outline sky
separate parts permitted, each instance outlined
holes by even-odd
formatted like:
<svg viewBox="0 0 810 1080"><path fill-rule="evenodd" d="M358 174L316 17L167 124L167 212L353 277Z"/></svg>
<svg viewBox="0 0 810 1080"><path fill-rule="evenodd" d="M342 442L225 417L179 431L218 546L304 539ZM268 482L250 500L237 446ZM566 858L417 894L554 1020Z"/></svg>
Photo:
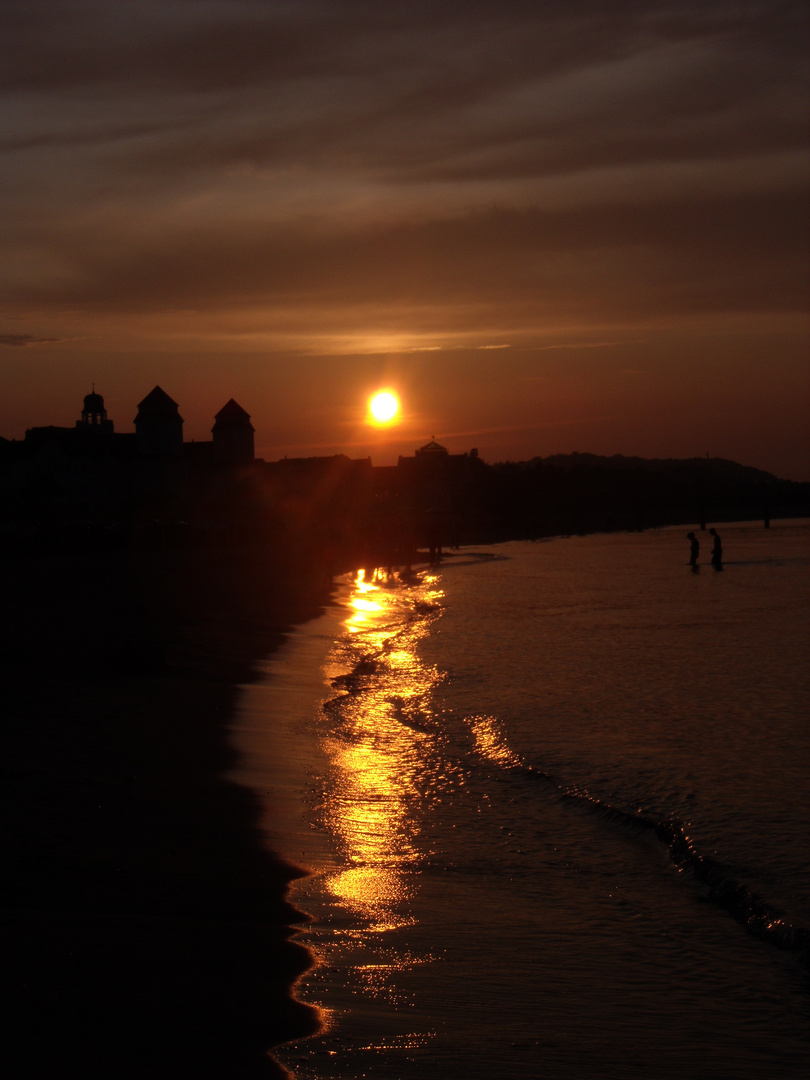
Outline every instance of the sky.
<svg viewBox="0 0 810 1080"><path fill-rule="evenodd" d="M434 437L455 453L474 448L489 462L580 452L666 457L720 456L799 480L810 480L810 274L808 270L808 70L810 10L803 0L431 0L2 0L0 15L0 437L20 439L28 426L72 426L94 384L119 432L132 430L138 403L157 383L179 403L187 439L209 439L214 414L233 396L252 416L258 455L268 459L342 453L387 465ZM366 397L382 385L398 392L400 423L380 430L366 423Z"/></svg>

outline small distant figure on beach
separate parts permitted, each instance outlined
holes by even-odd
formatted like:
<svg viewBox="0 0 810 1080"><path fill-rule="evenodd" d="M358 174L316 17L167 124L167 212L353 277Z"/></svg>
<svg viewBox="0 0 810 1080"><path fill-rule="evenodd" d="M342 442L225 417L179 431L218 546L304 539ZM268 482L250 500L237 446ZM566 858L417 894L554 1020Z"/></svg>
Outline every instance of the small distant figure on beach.
<svg viewBox="0 0 810 1080"><path fill-rule="evenodd" d="M688 532L687 537L690 541L690 557L689 564L694 572L697 573L699 569L698 561L700 546L699 542L694 532Z"/></svg>
<svg viewBox="0 0 810 1080"><path fill-rule="evenodd" d="M710 528L709 533L713 538L713 545L711 557L711 563L715 570L719 571L723 570L722 559L723 554L721 538L714 528Z"/></svg>

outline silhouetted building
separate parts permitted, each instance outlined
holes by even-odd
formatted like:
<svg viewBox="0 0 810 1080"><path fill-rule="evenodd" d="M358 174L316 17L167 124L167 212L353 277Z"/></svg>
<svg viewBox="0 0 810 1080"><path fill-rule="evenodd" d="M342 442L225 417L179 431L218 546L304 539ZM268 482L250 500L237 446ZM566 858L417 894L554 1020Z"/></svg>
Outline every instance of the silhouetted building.
<svg viewBox="0 0 810 1080"><path fill-rule="evenodd" d="M413 457L398 456L398 468L402 475L418 474L423 476L434 475L459 475L468 472L471 466L479 461L477 448L461 454L450 454L448 450L433 438L427 443L416 450Z"/></svg>
<svg viewBox="0 0 810 1080"><path fill-rule="evenodd" d="M254 443L254 429L250 421L250 416L232 397L215 416L215 422L212 429L214 458L217 463L232 465L253 461L255 456Z"/></svg>
<svg viewBox="0 0 810 1080"><path fill-rule="evenodd" d="M445 458L449 458L449 454L448 450L437 442L434 438L415 452L415 458L423 462L440 460ZM401 457L400 460L405 460Z"/></svg>
<svg viewBox="0 0 810 1080"><path fill-rule="evenodd" d="M138 413L134 421L136 432L138 453L146 457L155 458L164 458L179 457L183 451L183 419L179 413L179 406L157 385L138 405Z"/></svg>
<svg viewBox="0 0 810 1080"><path fill-rule="evenodd" d="M67 460L81 457L95 460L106 456L125 457L132 449L133 435L120 435L115 433L113 422L108 419L103 398L94 391L84 397L81 418L71 427L60 427L52 425L27 429L22 447L24 457L31 458L36 457L44 460L43 455L53 457L56 450Z"/></svg>
<svg viewBox="0 0 810 1080"><path fill-rule="evenodd" d="M374 468L374 502L376 510L387 518L390 526L411 543L428 546L437 551L443 546L458 544L469 532L464 523L472 520L479 502L478 489L485 468L475 449L462 454L452 454L433 438L415 451L414 456L399 456L396 467Z"/></svg>
<svg viewBox="0 0 810 1080"><path fill-rule="evenodd" d="M102 396L96 393L93 386L93 391L84 397L84 403L80 420L76 422L76 427L85 430L89 430L103 434L112 434L114 430L113 422L108 419Z"/></svg>
<svg viewBox="0 0 810 1080"><path fill-rule="evenodd" d="M427 509L446 508L455 503L468 501L469 495L469 484L477 478L482 464L476 449L460 454L452 454L433 438L417 450L413 457L399 456L395 472L388 475L385 480L397 494L399 498Z"/></svg>

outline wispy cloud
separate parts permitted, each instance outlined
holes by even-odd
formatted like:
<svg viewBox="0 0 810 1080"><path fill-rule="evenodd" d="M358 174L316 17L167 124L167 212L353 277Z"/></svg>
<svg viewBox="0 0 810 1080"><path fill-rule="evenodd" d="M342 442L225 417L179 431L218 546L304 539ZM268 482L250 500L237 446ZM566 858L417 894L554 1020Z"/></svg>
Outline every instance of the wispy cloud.
<svg viewBox="0 0 810 1080"><path fill-rule="evenodd" d="M671 310L798 303L796 219L808 173L800 95L803 65L800 4L700 4L575 2L558 8L508 1L500 5L329 3L261 4L244 0L190 5L179 0L123 5L37 1L3 5L3 84L7 97L2 279L16 303L66 303L99 310L145 311L194 306L240 308L264 295L273 306L306 296L311 306L430 294L444 304L460 296L483 312L495 303L514 319L521 304L538 299L537 319L588 294L578 307L632 307Z"/></svg>
<svg viewBox="0 0 810 1080"><path fill-rule="evenodd" d="M15 347L53 343L62 339L47 337L39 337L28 334L0 334L0 346Z"/></svg>
<svg viewBox="0 0 810 1080"><path fill-rule="evenodd" d="M251 349L279 368L290 354L406 356L430 351L436 387L451 353L493 351L488 367L525 391L527 378L582 354L643 345L673 377L700 352L704 372L738 355L747 373L734 388L788 386L808 349L799 327L809 292L805 237L810 160L806 129L808 25L805 0L570 0L564 3L341 0L146 0L122 5L103 0L8 0L0 5L0 89L5 97L0 166L0 299L14 327L35 327L39 335L3 335L0 344L17 348L82 336L100 349L145 342L155 351ZM643 362L638 353L620 362L628 370ZM479 421L458 419L447 426L461 430Z"/></svg>

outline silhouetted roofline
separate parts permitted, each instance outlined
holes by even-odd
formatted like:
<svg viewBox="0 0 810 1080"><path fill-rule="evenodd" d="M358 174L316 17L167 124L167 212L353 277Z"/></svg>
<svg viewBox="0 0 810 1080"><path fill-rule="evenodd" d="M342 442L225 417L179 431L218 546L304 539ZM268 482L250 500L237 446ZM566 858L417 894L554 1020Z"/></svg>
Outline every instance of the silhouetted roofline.
<svg viewBox="0 0 810 1080"><path fill-rule="evenodd" d="M438 443L434 438L415 452L418 454L448 454L447 448Z"/></svg>
<svg viewBox="0 0 810 1080"><path fill-rule="evenodd" d="M219 423L244 423L249 424L251 417L232 397L215 415L215 421Z"/></svg>
<svg viewBox="0 0 810 1080"><path fill-rule="evenodd" d="M178 403L173 400L158 384L153 389L137 406L139 410L145 407L149 411L171 407L173 411L179 408Z"/></svg>

